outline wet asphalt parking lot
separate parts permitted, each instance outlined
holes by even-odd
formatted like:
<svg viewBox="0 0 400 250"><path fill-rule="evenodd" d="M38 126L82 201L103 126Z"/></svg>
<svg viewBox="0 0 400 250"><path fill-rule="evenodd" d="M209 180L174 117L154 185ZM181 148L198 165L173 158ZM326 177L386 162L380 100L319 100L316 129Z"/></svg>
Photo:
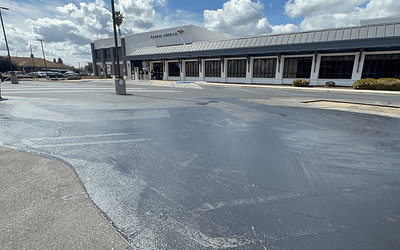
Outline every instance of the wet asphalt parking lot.
<svg viewBox="0 0 400 250"><path fill-rule="evenodd" d="M375 93L308 91L292 89L222 86L210 84L177 83L167 86L145 82L128 83L126 96L115 96L113 82L101 80L84 82L47 82L23 81L16 85L2 83L2 98L0 105L0 145L47 157L59 159L73 167L91 199L134 249L394 249L400 249L400 99L400 95ZM361 104L370 108L364 109L331 105L319 105L314 102L320 100Z"/></svg>

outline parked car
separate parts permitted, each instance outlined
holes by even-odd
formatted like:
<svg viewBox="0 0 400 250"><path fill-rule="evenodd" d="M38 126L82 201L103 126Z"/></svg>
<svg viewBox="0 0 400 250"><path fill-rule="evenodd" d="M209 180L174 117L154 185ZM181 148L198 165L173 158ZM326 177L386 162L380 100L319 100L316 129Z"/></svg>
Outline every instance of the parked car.
<svg viewBox="0 0 400 250"><path fill-rule="evenodd" d="M72 76L77 76L78 74L73 71L68 71L62 75L66 78Z"/></svg>

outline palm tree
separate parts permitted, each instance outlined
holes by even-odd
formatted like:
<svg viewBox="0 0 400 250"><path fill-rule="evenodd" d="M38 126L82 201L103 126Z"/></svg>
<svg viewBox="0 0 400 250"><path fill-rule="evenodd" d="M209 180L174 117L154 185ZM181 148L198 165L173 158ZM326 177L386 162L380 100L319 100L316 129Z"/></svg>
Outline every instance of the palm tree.
<svg viewBox="0 0 400 250"><path fill-rule="evenodd" d="M119 34L121 37L121 32L120 27L122 24L123 20L124 16L123 18L123 13L119 11L116 11L115 14L115 18L116 24L118 27Z"/></svg>

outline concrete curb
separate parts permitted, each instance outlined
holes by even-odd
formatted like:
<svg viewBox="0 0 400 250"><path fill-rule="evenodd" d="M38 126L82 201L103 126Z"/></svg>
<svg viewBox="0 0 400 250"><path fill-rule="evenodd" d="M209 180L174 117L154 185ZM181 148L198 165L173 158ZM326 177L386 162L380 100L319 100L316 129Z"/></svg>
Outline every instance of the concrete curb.
<svg viewBox="0 0 400 250"><path fill-rule="evenodd" d="M49 159L10 149L0 146L0 186L2 191L0 195L0 210L1 232L0 241L1 249L108 249L130 249L129 244L121 238L91 202L87 196L85 190L70 167L54 159Z"/></svg>

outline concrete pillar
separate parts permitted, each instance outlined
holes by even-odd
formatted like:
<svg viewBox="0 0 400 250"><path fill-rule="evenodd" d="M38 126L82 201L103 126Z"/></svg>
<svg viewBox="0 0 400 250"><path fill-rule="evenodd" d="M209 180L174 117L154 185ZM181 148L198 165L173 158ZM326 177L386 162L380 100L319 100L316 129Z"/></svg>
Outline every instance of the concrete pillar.
<svg viewBox="0 0 400 250"><path fill-rule="evenodd" d="M139 80L139 76L140 78L139 74L140 72L139 71L139 67L134 67L134 71L135 79L133 80Z"/></svg>
<svg viewBox="0 0 400 250"><path fill-rule="evenodd" d="M112 47L111 49L110 47L111 53L111 62L112 60L111 69L111 75L116 76L117 74L117 70L116 63L115 58L116 60L116 53L118 52L116 52L114 47Z"/></svg>
<svg viewBox="0 0 400 250"><path fill-rule="evenodd" d="M311 73L310 77L311 85L318 85L318 81L319 71L321 59L321 55L320 55L317 53L316 52L313 56L313 60L311 69Z"/></svg>
<svg viewBox="0 0 400 250"><path fill-rule="evenodd" d="M98 58L97 59L97 54L96 52L94 43L91 43L92 59L93 68L93 72L94 76L99 76L99 73L98 68L96 63Z"/></svg>
<svg viewBox="0 0 400 250"><path fill-rule="evenodd" d="M355 56L353 71L351 80L355 82L356 81L360 80L362 76L362 72L365 59L365 52L357 52Z"/></svg>
<svg viewBox="0 0 400 250"><path fill-rule="evenodd" d="M131 66L132 66L130 61L126 61L125 65L126 63L127 71L126 70L127 75L126 78L128 79L132 79L132 75Z"/></svg>
<svg viewBox="0 0 400 250"><path fill-rule="evenodd" d="M199 80L201 81L205 81L205 59L201 59L199 63L200 70L199 73Z"/></svg>
<svg viewBox="0 0 400 250"><path fill-rule="evenodd" d="M102 65L103 73L105 78L107 75L107 69L105 61L106 54L106 50L105 49L101 49Z"/></svg>
<svg viewBox="0 0 400 250"><path fill-rule="evenodd" d="M186 63L183 59L180 63L181 68L180 71L180 81L184 81L186 77Z"/></svg>
<svg viewBox="0 0 400 250"><path fill-rule="evenodd" d="M279 56L277 57L276 72L276 76L274 82L274 84L282 84L283 72L284 58L283 56Z"/></svg>
<svg viewBox="0 0 400 250"><path fill-rule="evenodd" d="M227 82L227 60L228 62L227 58L223 58L221 62L221 78L220 82L224 82L223 83Z"/></svg>
<svg viewBox="0 0 400 250"><path fill-rule="evenodd" d="M124 58L126 57L126 51L125 42L125 38L121 38L121 50L122 56L121 60L123 61L124 76L128 76L128 71L127 62Z"/></svg>
<svg viewBox="0 0 400 250"><path fill-rule="evenodd" d="M164 73L163 80L166 81L168 80L169 68L168 61L165 61L164 65L163 69L164 67Z"/></svg>
<svg viewBox="0 0 400 250"><path fill-rule="evenodd" d="M247 60L247 64L246 79L245 83L250 84L254 83L253 82L253 74L254 62L254 58L252 57L248 57Z"/></svg>

